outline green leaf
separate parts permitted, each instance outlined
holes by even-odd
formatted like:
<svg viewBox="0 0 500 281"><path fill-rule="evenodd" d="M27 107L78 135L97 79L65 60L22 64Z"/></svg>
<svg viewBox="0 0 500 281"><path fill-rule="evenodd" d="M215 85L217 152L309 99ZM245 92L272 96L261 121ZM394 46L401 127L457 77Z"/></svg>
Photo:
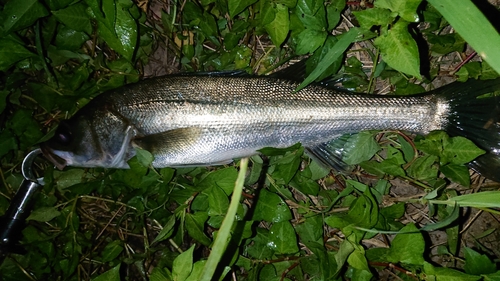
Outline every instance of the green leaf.
<svg viewBox="0 0 500 281"><path fill-rule="evenodd" d="M173 262L172 273L172 277L177 281L182 281L186 280L191 273L193 268L193 254L195 246L194 244L186 251L185 251L175 258Z"/></svg>
<svg viewBox="0 0 500 281"><path fill-rule="evenodd" d="M481 192L462 195L450 198L447 200L441 201L443 200L430 200L430 202L442 204L454 205L455 203L462 207L488 208L500 208L500 192L496 191L485 191Z"/></svg>
<svg viewBox="0 0 500 281"><path fill-rule="evenodd" d="M185 226L187 231L190 236L197 240L201 243L206 246L210 245L212 241L208 238L204 232L204 227L205 223L208 218L208 214L204 212L197 212L193 214L186 214L185 219Z"/></svg>
<svg viewBox="0 0 500 281"><path fill-rule="evenodd" d="M29 215L29 217L25 220L31 220L41 222L46 222L50 221L61 214L55 207L44 207L36 209Z"/></svg>
<svg viewBox="0 0 500 281"><path fill-rule="evenodd" d="M160 242L164 240L169 238L173 233L175 229L174 230L175 223L176 225L176 220L174 215L172 215L167 222L166 225L164 225L162 229L155 238L151 244L153 244L157 242Z"/></svg>
<svg viewBox="0 0 500 281"><path fill-rule="evenodd" d="M420 4L422 0L378 0L374 2L376 7L388 9L400 15L404 19L409 22L418 22L420 21L419 17L417 13L417 9Z"/></svg>
<svg viewBox="0 0 500 281"><path fill-rule="evenodd" d="M284 5L280 4L276 4L274 10L275 16L273 20L269 23L264 26L272 41L275 46L279 47L285 40L288 35L290 22L289 15L288 7Z"/></svg>
<svg viewBox="0 0 500 281"><path fill-rule="evenodd" d="M380 150L380 146L375 140L373 134L367 131L364 131L357 134L351 136L347 141L344 147L345 153L343 159L347 164L354 165L370 159Z"/></svg>
<svg viewBox="0 0 500 281"><path fill-rule="evenodd" d="M296 52L298 55L302 55L314 52L317 49L324 44L328 34L325 32L306 28L302 32L297 35L297 45Z"/></svg>
<svg viewBox="0 0 500 281"><path fill-rule="evenodd" d="M35 0L25 0L21 1L8 1L5 5L1 15L3 22L2 24L5 32L8 33L20 30L25 28L35 23L35 21L42 17L47 16L49 13L43 5L39 1Z"/></svg>
<svg viewBox="0 0 500 281"><path fill-rule="evenodd" d="M52 13L56 18L59 21L68 27L72 29L77 31L84 32L90 35L92 32L92 28L91 24L90 19L86 11L86 6L81 2L72 5L67 7L67 8L56 11L52 11Z"/></svg>
<svg viewBox="0 0 500 281"><path fill-rule="evenodd" d="M450 162L453 164L460 165L468 163L476 158L481 155L485 153L485 151L479 148L471 141L463 137L458 136L451 138L449 143L444 146L444 152L443 152L446 162Z"/></svg>
<svg viewBox="0 0 500 281"><path fill-rule="evenodd" d="M154 157L149 151L139 148L135 148L136 152L137 159L139 162L143 167L149 167L152 163L154 159Z"/></svg>
<svg viewBox="0 0 500 281"><path fill-rule="evenodd" d="M107 271L94 278L90 279L93 281L120 281L120 268L121 264L118 264L118 265Z"/></svg>
<svg viewBox="0 0 500 281"><path fill-rule="evenodd" d="M341 14L344 9L346 4L346 0L338 0L336 1L332 1L328 3L325 3L326 7L327 22L328 26L328 31L332 31L339 23L341 18Z"/></svg>
<svg viewBox="0 0 500 281"><path fill-rule="evenodd" d="M469 187L470 185L470 176L468 167L464 165L450 164L446 164L448 165L440 166L439 170L448 178L454 182L455 182L464 186Z"/></svg>
<svg viewBox="0 0 500 281"><path fill-rule="evenodd" d="M408 23L403 21L399 21L393 25L391 29L384 34L375 39L374 43L380 50L383 60L391 67L399 71L416 77L421 79L420 72L420 61L417 44L408 31Z"/></svg>
<svg viewBox="0 0 500 281"><path fill-rule="evenodd" d="M296 225L295 224L295 229L300 238L300 241L304 243L315 242L323 246L323 223L322 216L318 215L314 215L316 216L309 217L304 221Z"/></svg>
<svg viewBox="0 0 500 281"><path fill-rule="evenodd" d="M285 221L292 219L291 211L281 197L262 188L259 195L256 203L255 210L253 216L253 220L259 221L262 220L275 223Z"/></svg>
<svg viewBox="0 0 500 281"><path fill-rule="evenodd" d="M298 252L297 236L294 229L289 221L282 221L274 223L270 229L269 241L268 246L274 250L279 254L292 254Z"/></svg>
<svg viewBox="0 0 500 281"><path fill-rule="evenodd" d="M454 269L443 267L435 267L428 262L424 262L424 272L428 278L435 278L435 280L444 281L454 281L458 280L463 281L475 281L483 278L480 276L476 276L467 274Z"/></svg>
<svg viewBox="0 0 500 281"><path fill-rule="evenodd" d="M408 224L399 231L401 232L396 235L391 244L391 249L387 256L389 262L397 263L399 262L407 264L419 265L423 265L424 261L423 255L426 249L425 245L425 241L422 235L418 230L416 226L412 224Z"/></svg>
<svg viewBox="0 0 500 281"><path fill-rule="evenodd" d="M228 0L228 8L230 17L233 18L244 10L244 9L257 2L257 0Z"/></svg>
<svg viewBox="0 0 500 281"><path fill-rule="evenodd" d="M37 56L28 50L21 44L16 41L11 40L3 37L0 41L0 71L6 71L13 65L19 61L27 58Z"/></svg>
<svg viewBox="0 0 500 281"><path fill-rule="evenodd" d="M416 159L413 163L407 170L408 176L418 180L427 180L436 178L438 173L438 168L434 165L438 159L438 157L431 155L426 155Z"/></svg>
<svg viewBox="0 0 500 281"><path fill-rule="evenodd" d="M220 188L216 186L212 186L203 192L207 194L209 207L208 214L210 216L226 215L229 205L229 201L227 196L225 192Z"/></svg>
<svg viewBox="0 0 500 281"><path fill-rule="evenodd" d="M431 0L427 1L444 16L444 17L452 26L482 58L486 62L495 69L497 73L500 73L500 55L498 55L498 47L500 44L500 36L498 32L495 28L485 16L471 0Z"/></svg>
<svg viewBox="0 0 500 281"><path fill-rule="evenodd" d="M112 261L120 255L124 249L122 245L123 242L120 240L114 240L106 245L102 252L102 262L108 262Z"/></svg>
<svg viewBox="0 0 500 281"><path fill-rule="evenodd" d="M462 250L464 250L465 262L464 269L466 273L474 275L479 275L488 274L496 272L496 264L490 260L488 256L481 254L471 249L471 248L466 247Z"/></svg>
<svg viewBox="0 0 500 281"><path fill-rule="evenodd" d="M341 57L350 45L360 34L359 30L355 28L351 28L348 32L344 33L333 47L328 52L323 58L323 59L309 76L307 76L301 84L297 87L296 92L302 89L314 81L319 77L336 61Z"/></svg>
<svg viewBox="0 0 500 281"><path fill-rule="evenodd" d="M358 21L360 25L360 27L366 30L370 30L374 26L386 26L390 24L394 19L394 17L390 11L386 9L374 8L358 11L352 11Z"/></svg>
<svg viewBox="0 0 500 281"><path fill-rule="evenodd" d="M213 186L217 186L223 190L226 195L230 195L234 187L234 184L236 180L238 172L234 167L229 167L227 168L219 169L209 173L205 178L198 183L197 187L202 190Z"/></svg>
<svg viewBox="0 0 500 281"><path fill-rule="evenodd" d="M327 27L325 12L324 2L319 0L297 0L297 6L295 12L298 17L306 29L314 30L319 31L325 31Z"/></svg>

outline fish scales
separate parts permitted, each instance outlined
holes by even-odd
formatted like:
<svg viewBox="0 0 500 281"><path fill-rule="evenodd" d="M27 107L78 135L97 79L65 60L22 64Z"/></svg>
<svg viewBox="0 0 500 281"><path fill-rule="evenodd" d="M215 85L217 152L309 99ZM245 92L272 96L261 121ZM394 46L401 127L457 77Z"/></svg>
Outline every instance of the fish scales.
<svg viewBox="0 0 500 281"><path fill-rule="evenodd" d="M174 166L182 164L217 163L226 160L250 155L264 147L287 147L299 142L306 146L322 143L343 134L372 129L385 129L404 130L424 134L442 127L444 121L440 119L440 103L428 97L391 97L346 93L318 86L312 86L295 93L298 83L274 78L211 77L198 76L192 77L180 76L174 77L150 79L147 83L140 83L108 95L97 97L93 102L97 104L113 104L114 110L133 125L140 137L183 128L200 128L199 134L193 134L192 139L180 150L156 150L154 166Z"/></svg>

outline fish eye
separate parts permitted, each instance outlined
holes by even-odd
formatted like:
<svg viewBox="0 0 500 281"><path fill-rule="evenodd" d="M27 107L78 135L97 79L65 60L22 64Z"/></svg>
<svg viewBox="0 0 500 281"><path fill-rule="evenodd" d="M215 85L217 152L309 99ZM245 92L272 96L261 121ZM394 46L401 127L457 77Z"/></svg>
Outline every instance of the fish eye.
<svg viewBox="0 0 500 281"><path fill-rule="evenodd" d="M68 124L61 122L61 123L55 133L54 137L55 141L61 145L68 145L71 143L72 139L72 135L69 128Z"/></svg>
<svg viewBox="0 0 500 281"><path fill-rule="evenodd" d="M56 133L55 137L58 143L63 144L61 145L66 145L70 143L71 141L71 135L69 133L65 132L60 132Z"/></svg>

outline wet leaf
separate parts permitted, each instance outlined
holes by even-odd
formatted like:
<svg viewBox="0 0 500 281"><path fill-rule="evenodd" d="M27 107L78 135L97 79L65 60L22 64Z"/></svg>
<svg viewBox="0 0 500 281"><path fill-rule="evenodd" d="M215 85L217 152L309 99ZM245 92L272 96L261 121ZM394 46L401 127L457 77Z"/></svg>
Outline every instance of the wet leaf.
<svg viewBox="0 0 500 281"><path fill-rule="evenodd" d="M263 189L260 192L253 216L253 220L257 220L258 221L263 220L276 223L290 220L292 217L290 210L285 202L276 194Z"/></svg>
<svg viewBox="0 0 500 281"><path fill-rule="evenodd" d="M90 35L92 32L92 28L91 24L90 19L86 11L86 7L87 6L80 2L73 5L71 5L66 8L56 11L52 11L52 13L57 19L68 27L76 31L84 32Z"/></svg>
<svg viewBox="0 0 500 281"><path fill-rule="evenodd" d="M1 15L3 22L2 24L5 32L7 33L20 30L29 26L33 24L36 20L49 14L45 7L39 1L35 0L26 0L22 1L8 1L3 8Z"/></svg>
<svg viewBox="0 0 500 281"><path fill-rule="evenodd" d="M376 7L389 9L393 12L397 13L404 19L409 22L419 22L420 19L417 13L417 9L420 4L423 0L377 0L374 4Z"/></svg>
<svg viewBox="0 0 500 281"><path fill-rule="evenodd" d="M264 26L270 37L274 45L279 47L285 40L288 35L290 22L289 17L288 7L284 5L280 4L276 4L274 8L274 19L269 23Z"/></svg>
<svg viewBox="0 0 500 281"><path fill-rule="evenodd" d="M36 209L31 213L27 219L27 220L31 220L41 222L46 222L50 221L61 214L55 207L41 207L43 208Z"/></svg>
<svg viewBox="0 0 500 281"><path fill-rule="evenodd" d="M92 278L92 281L120 281L120 270L121 264L118 264L118 265L94 278Z"/></svg>
<svg viewBox="0 0 500 281"><path fill-rule="evenodd" d="M0 40L0 71L5 71L9 69L13 65L21 60L35 56L35 54L26 49L23 45L16 41L10 39L2 38Z"/></svg>
<svg viewBox="0 0 500 281"><path fill-rule="evenodd" d="M366 131L359 133L352 136L348 139L344 147L345 148L345 152L343 160L348 164L352 165L357 164L370 159L380 150L380 145L376 142L372 133Z"/></svg>
<svg viewBox="0 0 500 281"><path fill-rule="evenodd" d="M379 47L383 59L388 65L397 70L407 74L412 75L420 79L421 79L420 72L420 61L417 44L408 31L408 23L403 21L399 21L393 25L391 29L384 33L379 37L375 39L374 44Z"/></svg>
<svg viewBox="0 0 500 281"><path fill-rule="evenodd" d="M292 254L298 252L298 246L296 236L294 229L289 221L283 221L274 223L270 229L269 240L268 246L274 250L279 254Z"/></svg>

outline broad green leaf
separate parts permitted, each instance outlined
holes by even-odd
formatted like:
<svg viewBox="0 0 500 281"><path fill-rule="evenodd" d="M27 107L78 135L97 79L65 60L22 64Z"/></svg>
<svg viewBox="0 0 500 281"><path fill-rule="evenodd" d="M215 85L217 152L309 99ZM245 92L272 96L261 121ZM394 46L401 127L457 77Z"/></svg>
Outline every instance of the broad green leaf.
<svg viewBox="0 0 500 281"><path fill-rule="evenodd" d="M233 18L240 13L246 8L251 5L257 2L257 0L242 0L244 1L236 0L228 0L228 8L230 17Z"/></svg>
<svg viewBox="0 0 500 281"><path fill-rule="evenodd" d="M329 3L325 3L326 7L326 12L328 28L327 30L330 31L334 29L339 23L341 18L341 14L344 9L346 4L346 0L335 0L337 1L332 1Z"/></svg>
<svg viewBox="0 0 500 281"><path fill-rule="evenodd" d="M6 71L13 65L21 60L35 56L35 54L26 49L23 45L15 41L5 38L0 38L0 71Z"/></svg>
<svg viewBox="0 0 500 281"><path fill-rule="evenodd" d="M431 155L426 155L416 159L412 164L407 170L408 176L418 180L427 180L436 178L438 173L438 169L435 164L438 159L438 157Z"/></svg>
<svg viewBox="0 0 500 281"><path fill-rule="evenodd" d="M277 254L292 254L298 252L297 236L294 229L289 221L284 221L280 222L277 222L272 225L270 229L269 240L268 246L274 250L275 250Z"/></svg>
<svg viewBox="0 0 500 281"><path fill-rule="evenodd" d="M67 7L67 8L56 11L52 11L52 13L57 19L57 20L61 22L68 27L74 30L87 33L88 34L92 34L92 28L90 19L86 11L86 6L81 2L72 5Z"/></svg>
<svg viewBox="0 0 500 281"><path fill-rule="evenodd" d="M274 9L275 15L273 20L269 23L264 26L272 41L275 46L279 47L285 40L288 35L289 31L289 26L290 24L288 7L284 5L280 4L276 4Z"/></svg>
<svg viewBox="0 0 500 281"><path fill-rule="evenodd" d="M102 252L102 262L108 262L112 261L119 256L124 249L125 248L121 245L124 243L120 240L114 240L106 245Z"/></svg>
<svg viewBox="0 0 500 281"><path fill-rule="evenodd" d="M298 55L302 55L314 52L317 49L324 44L328 34L326 32L319 30L315 30L306 28L302 32L297 35L297 46L296 51Z"/></svg>
<svg viewBox="0 0 500 281"><path fill-rule="evenodd" d="M204 227L205 223L208 218L208 214L204 212L197 212L193 214L186 214L185 219L185 226L188 234L192 237L200 242L206 246L210 245L212 241L208 238L204 232Z"/></svg>
<svg viewBox="0 0 500 281"><path fill-rule="evenodd" d="M230 195L233 190L235 181L236 181L238 172L234 167L229 167L227 168L219 169L209 173L198 183L197 187L202 190L213 186L217 186L224 191L226 195Z"/></svg>
<svg viewBox="0 0 500 281"><path fill-rule="evenodd" d="M390 11L386 9L377 8L368 9L359 11L353 11L353 13L356 17L359 23L361 28L369 30L374 26L386 26L390 24L394 20L394 16Z"/></svg>
<svg viewBox="0 0 500 281"><path fill-rule="evenodd" d="M29 215L29 217L25 220L30 220L42 222L46 222L50 221L61 214L55 207L44 207L36 209Z"/></svg>
<svg viewBox="0 0 500 281"><path fill-rule="evenodd" d="M295 229L300 238L300 241L305 243L314 242L320 244L318 245L323 245L323 221L321 216L315 215L316 216L309 217L303 222L299 224L295 225Z"/></svg>
<svg viewBox="0 0 500 281"><path fill-rule="evenodd" d="M324 2L320 0L297 0L297 6L295 12L299 19L302 23L306 29L318 31L324 31L328 27L326 20Z"/></svg>
<svg viewBox="0 0 500 281"><path fill-rule="evenodd" d="M420 61L418 49L416 42L411 36L408 30L408 23L403 21L398 21L394 26L384 34L375 39L374 43L380 50L383 59L388 65L397 70L407 74L412 75L420 79L421 79L420 72Z"/></svg>
<svg viewBox="0 0 500 281"><path fill-rule="evenodd" d="M11 131L9 130L2 130L0 133L0 157L2 157L10 151L15 149L19 146L18 145Z"/></svg>
<svg viewBox="0 0 500 281"><path fill-rule="evenodd" d="M451 138L443 131L434 131L429 133L425 138L415 142L416 148L422 151L435 156L442 157L444 148L449 143Z"/></svg>
<svg viewBox="0 0 500 281"><path fill-rule="evenodd" d="M439 170L448 178L452 180L452 181L467 187L471 186L470 185L470 176L468 167L464 165L450 164L446 164L448 165L440 166Z"/></svg>
<svg viewBox="0 0 500 281"><path fill-rule="evenodd" d="M152 163L154 159L154 157L149 151L139 148L135 148L136 152L137 159L139 162L143 167L149 167Z"/></svg>
<svg viewBox="0 0 500 281"><path fill-rule="evenodd" d="M203 192L207 194L209 207L208 214L210 216L225 215L227 212L229 206L229 202L228 198L226 194L222 189L217 186L212 186Z"/></svg>
<svg viewBox="0 0 500 281"><path fill-rule="evenodd" d="M346 163L351 165L358 164L362 162L370 159L380 150L380 146L378 144L375 140L373 134L367 131L365 131L354 135L349 138L344 146L345 152L343 159Z"/></svg>
<svg viewBox="0 0 500 281"><path fill-rule="evenodd" d="M429 3L443 15L443 16L452 26L482 58L486 62L495 69L497 73L500 73L500 55L498 55L498 47L500 44L500 36L498 32L495 28L471 0L430 0Z"/></svg>
<svg viewBox="0 0 500 281"><path fill-rule="evenodd" d="M403 153L404 159L406 162L410 162L414 158L415 154L415 151L410 143L404 139L401 135L398 135L398 140L401 145L401 149Z"/></svg>
<svg viewBox="0 0 500 281"><path fill-rule="evenodd" d="M471 249L472 248L465 247L464 250L465 262L464 269L466 273L474 275L479 275L488 274L496 272L497 268L495 263L491 261L489 257L483 254L481 254Z"/></svg>
<svg viewBox="0 0 500 281"><path fill-rule="evenodd" d="M468 163L476 158L481 155L485 153L485 151L479 148L471 141L463 137L457 136L458 137L453 137L448 144L444 146L444 155L445 159L453 164L459 165Z"/></svg>
<svg viewBox="0 0 500 281"><path fill-rule="evenodd" d="M77 184L81 182L84 175L85 171L81 169L67 169L69 170L61 171L54 171L54 177L57 183L57 186L59 190L63 190L73 185Z"/></svg>
<svg viewBox="0 0 500 281"><path fill-rule="evenodd" d="M259 193L254 212L253 216L253 220L259 221L262 220L275 223L285 221L292 219L291 211L281 197L264 189L262 189Z"/></svg>
<svg viewBox="0 0 500 281"><path fill-rule="evenodd" d="M324 55L323 59L309 76L297 87L296 92L302 89L314 81L319 77L336 61L341 57L350 45L360 34L359 30L355 28L351 28L350 30L342 35L334 46L330 49L326 55Z"/></svg>
<svg viewBox="0 0 500 281"><path fill-rule="evenodd" d="M49 13L43 5L39 1L35 0L29 0L17 1L8 1L3 8L1 15L3 22L2 24L5 32L8 33L20 30L29 26L33 24L37 20L42 17L47 16Z"/></svg>
<svg viewBox="0 0 500 281"><path fill-rule="evenodd" d="M107 271L94 278L90 279L93 281L120 281L120 270L121 264L118 264L118 265Z"/></svg>
<svg viewBox="0 0 500 281"><path fill-rule="evenodd" d="M172 277L177 281L182 281L186 280L191 273L193 269L193 254L195 246L195 244L193 244L190 248L182 253L178 256L177 256L173 262L172 271Z"/></svg>
<svg viewBox="0 0 500 281"><path fill-rule="evenodd" d="M464 281L475 281L483 278L480 276L476 276L467 274L454 269L443 267L435 267L431 264L427 262L424 262L424 272L427 276L427 278L437 278L434 280L445 281L455 281L459 280Z"/></svg>
<svg viewBox="0 0 500 281"><path fill-rule="evenodd" d="M393 12L397 13L404 19L409 22L419 22L420 19L417 13L417 9L420 4L422 0L378 0L374 2L375 6L376 7L389 9Z"/></svg>
<svg viewBox="0 0 500 281"><path fill-rule="evenodd" d="M270 161L270 166L275 169L271 171L271 174L276 183L284 185L289 183L294 176L296 175L301 162L301 157L303 153L303 149L302 146L299 150L292 152L287 152L284 156L280 157L273 157Z"/></svg>
<svg viewBox="0 0 500 281"><path fill-rule="evenodd" d="M416 226L412 224L408 224L400 230L400 233L396 235L391 244L391 249L387 256L388 261L395 263L400 262L406 264L423 265L424 259L423 254L426 249L425 245L425 241L422 235L418 230Z"/></svg>

